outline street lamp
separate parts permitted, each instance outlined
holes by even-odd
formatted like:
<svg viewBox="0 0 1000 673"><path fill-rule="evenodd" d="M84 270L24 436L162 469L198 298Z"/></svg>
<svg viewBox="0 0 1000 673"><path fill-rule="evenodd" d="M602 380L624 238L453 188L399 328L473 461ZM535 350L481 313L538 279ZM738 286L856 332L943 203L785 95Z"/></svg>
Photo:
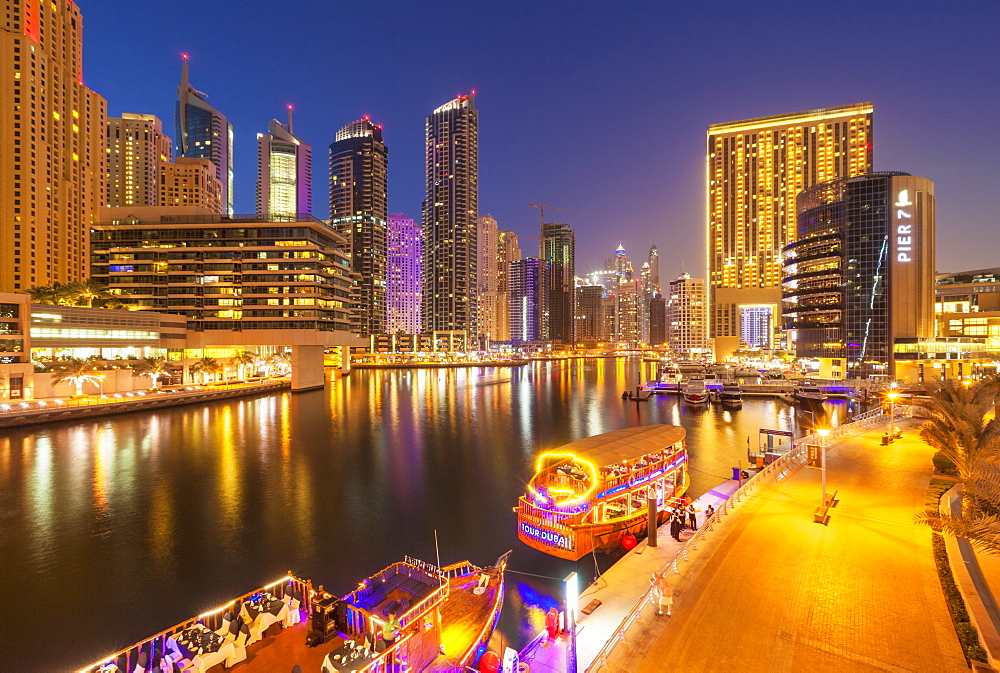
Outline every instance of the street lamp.
<svg viewBox="0 0 1000 673"><path fill-rule="evenodd" d="M890 435L889 440L891 443L895 439L894 416L894 408L896 399L899 397L899 393L895 391L892 391L886 394L890 402Z"/></svg>
<svg viewBox="0 0 1000 673"><path fill-rule="evenodd" d="M826 439L830 432L830 428L820 428L815 431L821 437L821 487L822 491L821 496L821 507L827 507L826 480L826 459L825 455L826 445Z"/></svg>

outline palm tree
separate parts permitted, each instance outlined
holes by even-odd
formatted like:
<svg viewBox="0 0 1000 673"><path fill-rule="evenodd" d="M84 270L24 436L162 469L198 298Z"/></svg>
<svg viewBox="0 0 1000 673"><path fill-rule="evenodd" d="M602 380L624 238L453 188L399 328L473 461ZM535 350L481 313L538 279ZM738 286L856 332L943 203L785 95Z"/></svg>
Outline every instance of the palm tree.
<svg viewBox="0 0 1000 673"><path fill-rule="evenodd" d="M84 281L75 282L67 286L68 293L71 298L74 305L91 308L95 299L105 299L110 296L105 286L91 278Z"/></svg>
<svg viewBox="0 0 1000 673"><path fill-rule="evenodd" d="M203 357L191 366L191 371L196 374L200 373L202 376L202 383L206 382L208 375L217 373L221 370L221 366L215 358L209 357Z"/></svg>
<svg viewBox="0 0 1000 673"><path fill-rule="evenodd" d="M973 547L990 554L1000 554L1000 464L993 462L979 461L971 466L966 480L962 484L962 511L942 514L938 508L929 508L916 515L917 524L926 525L940 533L956 537L966 537Z"/></svg>
<svg viewBox="0 0 1000 673"><path fill-rule="evenodd" d="M955 464L958 471L959 480L963 482L970 478L974 465L979 462L1000 459L1000 418L994 416L987 421L987 414L993 410L998 391L998 380L992 377L967 386L954 381L947 381L926 400L918 403L928 420L920 429L921 438Z"/></svg>
<svg viewBox="0 0 1000 673"><path fill-rule="evenodd" d="M96 375L97 365L92 359L69 358L59 365L59 370L53 373L51 381L53 385L65 382L76 386L76 396L83 396L82 388L84 383L89 382L96 384L100 383L100 377Z"/></svg>
<svg viewBox="0 0 1000 673"><path fill-rule="evenodd" d="M166 358L162 357L152 357L141 360L133 369L133 376L148 376L153 380L152 389L158 388L158 381L160 377L168 375L172 370Z"/></svg>
<svg viewBox="0 0 1000 673"><path fill-rule="evenodd" d="M239 367L239 379L245 379L244 373L245 367L256 364L260 357L255 353L244 350L242 351L237 351L230 359L230 361Z"/></svg>

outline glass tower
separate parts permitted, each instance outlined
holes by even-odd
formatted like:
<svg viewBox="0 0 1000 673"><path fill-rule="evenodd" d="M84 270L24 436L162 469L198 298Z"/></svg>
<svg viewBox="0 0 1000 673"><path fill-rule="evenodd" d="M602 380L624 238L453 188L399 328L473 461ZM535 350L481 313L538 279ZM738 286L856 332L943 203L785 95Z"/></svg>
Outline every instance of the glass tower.
<svg viewBox="0 0 1000 673"><path fill-rule="evenodd" d="M312 150L310 145L293 135L291 106L289 106L288 123L283 125L276 119L271 120L268 134L257 134L258 149L257 215L280 215L312 214Z"/></svg>
<svg viewBox="0 0 1000 673"><path fill-rule="evenodd" d="M194 89L189 82L189 67L188 56L184 53L181 80L178 90L178 99L175 110L175 157L210 159L215 164L218 177L222 186L222 214L233 215L233 128L224 115L207 102L207 95Z"/></svg>

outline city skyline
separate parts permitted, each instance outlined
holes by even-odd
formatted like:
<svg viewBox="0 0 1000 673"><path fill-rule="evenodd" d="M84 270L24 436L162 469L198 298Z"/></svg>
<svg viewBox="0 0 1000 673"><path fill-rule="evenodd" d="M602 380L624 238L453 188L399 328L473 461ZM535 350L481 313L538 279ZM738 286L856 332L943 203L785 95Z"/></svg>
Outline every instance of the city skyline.
<svg viewBox="0 0 1000 673"><path fill-rule="evenodd" d="M527 202L541 202L575 211L566 218L578 232L578 268L596 268L620 237L636 252L655 242L661 249L663 273L672 276L684 268L696 276L704 273L704 131L710 124L871 99L880 113L875 170L904 170L933 179L940 191L939 227L957 232L940 245L938 271L993 265L987 251L1000 244L989 202L1000 181L983 143L1000 114L982 93L998 84L997 68L988 68L986 25L996 25L995 5L899 15L889 6L847 8L830 17L830 30L812 36L812 11L792 5L758 16L747 8L736 8L719 36L703 41L716 21L696 8L650 9L649 27L636 26L625 12L583 5L569 14L574 30L559 30L559 5L537 10L533 25L525 26L513 8L419 10L403 6L373 8L376 16L351 6L336 15L337 40L304 40L306 47L275 59L248 53L244 69L229 69L229 53L243 53L239 43L264 29L252 2L237 16L219 2L198 7L207 19L197 27L182 24L185 2L164 17L128 64L120 62L113 34L132 25L146 33L148 27L115 0L103 4L83 2L87 34L85 83L109 99L109 115L142 111L169 120L179 52L190 52L198 86L235 123L236 211L251 212L254 186L252 133L282 104L296 104L298 134L313 145L331 142L340 120L371 114L393 138L394 160L390 179L390 210L417 217L422 194L422 123L427 110L460 91L477 88L484 117L480 214L492 213L503 227L530 236L537 221ZM488 22L495 37L489 44L546 45L524 53L488 46L475 55L422 73L417 60L400 57L430 44L440 22L459 31ZM811 34L813 48L788 60L786 48L751 37L779 15L788 34ZM386 22L385 51L371 60L353 28L378 17ZM289 10L306 37L328 27L332 12L312 4ZM615 125L619 105L592 105L599 98L636 106L634 124ZM697 100L674 106L657 90L700 90ZM363 57L367 65L322 72L309 65L327 58L352 64ZM962 241L979 232L987 238L983 253L962 254ZM868 46L874 40L884 47L874 62ZM518 162L528 147L537 158L528 165ZM224 36L211 28L224 20L232 24ZM650 29L671 39L644 40ZM596 39L613 46L591 53ZM325 213L324 200L317 194L315 212ZM631 223L624 235L608 231L622 228L622 220ZM540 55L547 55L541 67L529 66ZM644 157L622 149L642 146ZM918 72L921 86L907 85ZM747 25L738 35L727 26ZM281 83L261 89L260 80ZM918 53L904 47L925 44ZM650 62L651 70L630 66Z"/></svg>

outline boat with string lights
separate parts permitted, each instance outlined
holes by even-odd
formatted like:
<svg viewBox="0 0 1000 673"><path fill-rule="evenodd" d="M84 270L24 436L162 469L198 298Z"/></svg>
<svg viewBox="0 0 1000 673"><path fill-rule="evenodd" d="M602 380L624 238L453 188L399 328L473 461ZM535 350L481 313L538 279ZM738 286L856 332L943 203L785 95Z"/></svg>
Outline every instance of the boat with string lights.
<svg viewBox="0 0 1000 673"><path fill-rule="evenodd" d="M266 673L291 670L293 666L303 671L384 673L466 670L483 654L500 616L504 592L504 574L511 551L485 569L465 561L442 567L407 557L361 582L354 591L340 599L291 574L79 669L78 673L149 673L172 670L203 672L218 667L249 673Z"/></svg>
<svg viewBox="0 0 1000 673"><path fill-rule="evenodd" d="M519 539L532 548L563 559L577 560L595 551L611 551L619 545L626 534L643 536L648 526L648 498L654 498L657 504L657 526L666 521L669 509L683 502L683 495L689 484L684 427L658 424L618 430L582 439L538 456L534 473L516 507Z"/></svg>

